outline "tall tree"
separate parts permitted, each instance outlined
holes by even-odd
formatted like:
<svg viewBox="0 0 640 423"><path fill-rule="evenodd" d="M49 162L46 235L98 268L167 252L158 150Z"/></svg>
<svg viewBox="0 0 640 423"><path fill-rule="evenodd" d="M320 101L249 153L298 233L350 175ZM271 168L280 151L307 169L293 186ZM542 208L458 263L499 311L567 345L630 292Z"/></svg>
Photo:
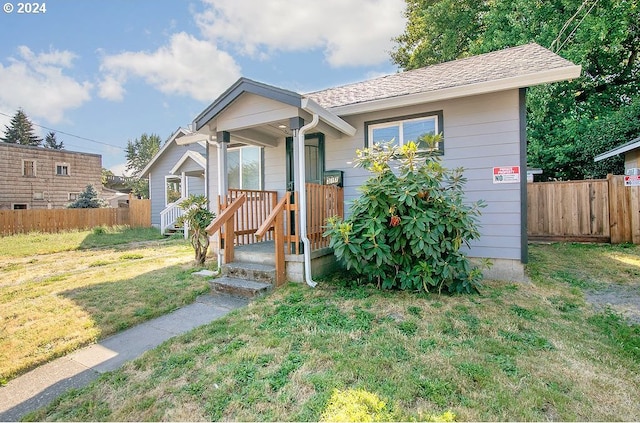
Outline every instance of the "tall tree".
<svg viewBox="0 0 640 423"><path fill-rule="evenodd" d="M408 23L404 34L396 39L397 45L391 58L404 69L411 69L429 64L531 42L535 42L552 50L583 67L583 76L572 81L531 88L528 94L528 164L543 168L547 178L576 179L588 176L585 172L593 158L584 155L588 134L600 128L594 122L619 112L640 96L640 6L638 0L550 0L542 1L520 0L406 0Z"/></svg>
<svg viewBox="0 0 640 423"><path fill-rule="evenodd" d="M149 198L148 180L139 178L142 171L160 149L161 144L161 140L159 136L155 134L150 135L143 133L140 138L133 141L129 140L127 144L126 153L126 157L127 161L126 166L126 171L132 171L132 175L136 178L128 184L134 194L140 197Z"/></svg>
<svg viewBox="0 0 640 423"><path fill-rule="evenodd" d="M39 146L43 140L35 135L32 122L28 118L24 111L22 109L18 109L16 113L12 118L9 125L5 125L4 137L0 137L1 141L9 143L15 143L24 145Z"/></svg>
<svg viewBox="0 0 640 423"><path fill-rule="evenodd" d="M43 145L43 147L58 150L60 150L64 148L63 141L58 142L56 137L56 133L52 131L46 135Z"/></svg>

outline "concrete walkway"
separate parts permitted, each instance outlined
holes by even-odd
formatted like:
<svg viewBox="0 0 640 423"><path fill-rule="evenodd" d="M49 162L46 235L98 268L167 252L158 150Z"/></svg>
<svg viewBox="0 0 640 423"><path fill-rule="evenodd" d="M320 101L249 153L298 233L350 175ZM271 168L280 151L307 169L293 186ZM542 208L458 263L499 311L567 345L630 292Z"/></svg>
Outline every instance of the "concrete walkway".
<svg viewBox="0 0 640 423"><path fill-rule="evenodd" d="M218 295L203 295L193 303L164 316L149 321L117 334L100 342L81 349L39 367L11 381L5 386L0 388L0 421L17 421L27 413L47 405L69 389L84 387L101 374L118 368L128 361L138 357L148 350L152 349L171 338L217 319L238 308L247 305L248 300L240 298Z"/></svg>

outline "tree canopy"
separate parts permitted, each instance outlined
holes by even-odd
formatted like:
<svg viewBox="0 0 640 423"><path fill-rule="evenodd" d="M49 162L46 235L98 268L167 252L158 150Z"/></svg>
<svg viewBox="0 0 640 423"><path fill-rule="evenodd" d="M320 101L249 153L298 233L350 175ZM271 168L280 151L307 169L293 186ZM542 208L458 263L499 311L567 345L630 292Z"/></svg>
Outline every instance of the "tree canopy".
<svg viewBox="0 0 640 423"><path fill-rule="evenodd" d="M636 103L640 95L640 6L636 0L406 0L408 22L404 33L396 39L396 46L391 55L394 62L405 69L409 69L532 42L537 43L582 66L582 76L572 81L530 88L527 99L528 117L528 165L542 168L547 178L570 179L581 179L585 177L602 177L608 172L622 172L620 161L612 160L593 167L593 156L640 135L640 117ZM603 128L603 122L610 124L621 121L625 118L635 119L636 124L625 125L625 129L615 136L607 137L600 133L599 152L588 141L598 137L597 131L612 132L610 127Z"/></svg>
<svg viewBox="0 0 640 423"><path fill-rule="evenodd" d="M34 131L32 122L28 118L26 114L22 109L18 109L14 116L12 118L9 125L5 125L4 136L0 138L3 142L34 146L40 146L42 142L42 139L36 136Z"/></svg>
<svg viewBox="0 0 640 423"><path fill-rule="evenodd" d="M128 184L134 194L145 198L149 198L148 180L144 179L140 179L141 172L151 160L159 150L162 143L160 137L154 133L150 135L143 133L140 138L133 141L129 140L126 149L126 157L127 161L126 166L126 171L132 171L132 174L136 179Z"/></svg>
<svg viewBox="0 0 640 423"><path fill-rule="evenodd" d="M46 135L43 145L43 147L58 150L60 150L64 148L63 141L58 142L57 140L56 133L52 131Z"/></svg>

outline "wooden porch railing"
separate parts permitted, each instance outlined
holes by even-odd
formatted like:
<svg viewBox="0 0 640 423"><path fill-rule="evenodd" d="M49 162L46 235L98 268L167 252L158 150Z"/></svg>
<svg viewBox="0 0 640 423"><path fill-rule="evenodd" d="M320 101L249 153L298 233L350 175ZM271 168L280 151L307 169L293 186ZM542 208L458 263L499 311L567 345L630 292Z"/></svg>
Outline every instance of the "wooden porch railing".
<svg viewBox="0 0 640 423"><path fill-rule="evenodd" d="M226 197L218 196L218 209L220 213L227 208L230 204L242 195L246 196L246 202L238 209L234 219L235 235L235 241L236 245L251 244L257 242L255 233L269 215L277 201L277 191L271 191L243 190L237 189L229 189ZM271 232L265 235L265 240L273 240L273 235Z"/></svg>
<svg viewBox="0 0 640 423"><path fill-rule="evenodd" d="M307 235L309 239L312 251L328 247L330 242L328 238L323 237L324 231L324 227L328 218L335 216L343 217L344 213L344 190L334 185L323 185L306 183L307 205Z"/></svg>
<svg viewBox="0 0 640 423"><path fill-rule="evenodd" d="M281 285L286 281L286 271L284 241L285 243L284 228L284 214L288 211L286 206L289 201L290 196L287 192L284 197L277 204L255 234L258 239L262 239L266 235L273 229L273 237L275 245L276 288Z"/></svg>
<svg viewBox="0 0 640 423"><path fill-rule="evenodd" d="M211 223L206 229L207 233L211 236L217 232L224 228L220 238L224 245L224 264L229 263L233 261L234 257L235 221L234 217L238 211L246 201L246 194L242 194L231 202Z"/></svg>

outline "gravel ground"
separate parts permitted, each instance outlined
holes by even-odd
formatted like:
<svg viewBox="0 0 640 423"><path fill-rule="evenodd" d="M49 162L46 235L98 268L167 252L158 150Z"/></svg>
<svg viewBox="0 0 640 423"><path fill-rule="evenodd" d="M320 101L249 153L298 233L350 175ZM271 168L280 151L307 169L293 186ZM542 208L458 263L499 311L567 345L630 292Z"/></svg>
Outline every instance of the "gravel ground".
<svg viewBox="0 0 640 423"><path fill-rule="evenodd" d="M632 324L640 324L640 285L618 285L610 284L606 288L595 291L590 291L586 293L586 300L599 310L603 310L607 307L623 316Z"/></svg>

